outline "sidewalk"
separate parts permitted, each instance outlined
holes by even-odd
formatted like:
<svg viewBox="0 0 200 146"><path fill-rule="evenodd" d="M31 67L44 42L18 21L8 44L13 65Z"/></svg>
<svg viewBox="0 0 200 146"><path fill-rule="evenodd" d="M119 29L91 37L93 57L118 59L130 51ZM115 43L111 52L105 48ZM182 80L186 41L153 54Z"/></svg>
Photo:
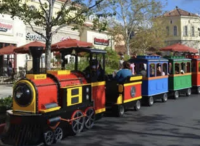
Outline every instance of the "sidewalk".
<svg viewBox="0 0 200 146"><path fill-rule="evenodd" d="M13 84L6 84L4 85L0 85L0 98L10 96L12 96L13 86Z"/></svg>

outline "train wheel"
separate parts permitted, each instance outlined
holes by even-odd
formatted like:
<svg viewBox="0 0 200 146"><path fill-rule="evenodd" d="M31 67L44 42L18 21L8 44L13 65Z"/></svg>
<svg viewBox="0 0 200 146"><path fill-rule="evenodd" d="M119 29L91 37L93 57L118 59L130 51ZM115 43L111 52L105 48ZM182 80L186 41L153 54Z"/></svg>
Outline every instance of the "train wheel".
<svg viewBox="0 0 200 146"><path fill-rule="evenodd" d="M125 109L123 105L118 105L116 111L117 117L120 117L124 115Z"/></svg>
<svg viewBox="0 0 200 146"><path fill-rule="evenodd" d="M63 132L62 128L59 127L58 126L54 132L54 143L58 142L58 141L62 140L63 136Z"/></svg>
<svg viewBox="0 0 200 146"><path fill-rule="evenodd" d="M72 119L76 119L74 120L73 120L71 124L72 132L72 133L76 135L76 134L80 133L83 129L84 128L85 118L84 119L82 111L78 110L77 111L76 110L72 116Z"/></svg>
<svg viewBox="0 0 200 146"><path fill-rule="evenodd" d="M186 94L186 96L190 96L191 94L191 90L192 89L188 88Z"/></svg>
<svg viewBox="0 0 200 146"><path fill-rule="evenodd" d="M162 98L162 102L166 102L168 100L168 96L167 93L164 93Z"/></svg>
<svg viewBox="0 0 200 146"><path fill-rule="evenodd" d="M140 110L141 106L141 104L140 100L137 100L135 104L134 109L136 111Z"/></svg>
<svg viewBox="0 0 200 146"><path fill-rule="evenodd" d="M44 133L44 142L45 146L49 146L53 144L54 140L54 135L53 131L46 131L48 132Z"/></svg>
<svg viewBox="0 0 200 146"><path fill-rule="evenodd" d="M179 97L179 91L174 91L174 99L178 99Z"/></svg>
<svg viewBox="0 0 200 146"><path fill-rule="evenodd" d="M198 87L197 90L197 94L200 94L200 87Z"/></svg>
<svg viewBox="0 0 200 146"><path fill-rule="evenodd" d="M151 97L148 97L148 106L152 106L154 104L154 100L153 96L149 96Z"/></svg>
<svg viewBox="0 0 200 146"><path fill-rule="evenodd" d="M85 126L87 129L91 129L94 125L95 117L95 111L93 107L88 107L90 108L87 108L85 112L86 116L85 121Z"/></svg>

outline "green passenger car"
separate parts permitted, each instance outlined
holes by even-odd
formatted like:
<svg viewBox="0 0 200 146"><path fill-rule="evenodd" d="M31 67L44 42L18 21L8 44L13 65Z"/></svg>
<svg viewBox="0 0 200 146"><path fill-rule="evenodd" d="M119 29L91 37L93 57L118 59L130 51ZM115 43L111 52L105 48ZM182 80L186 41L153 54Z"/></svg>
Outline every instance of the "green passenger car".
<svg viewBox="0 0 200 146"><path fill-rule="evenodd" d="M175 99L179 98L179 95L182 94L186 94L187 96L191 95L192 82L191 69L191 59L186 58L181 56L168 56L164 58L167 58L169 61L169 92Z"/></svg>

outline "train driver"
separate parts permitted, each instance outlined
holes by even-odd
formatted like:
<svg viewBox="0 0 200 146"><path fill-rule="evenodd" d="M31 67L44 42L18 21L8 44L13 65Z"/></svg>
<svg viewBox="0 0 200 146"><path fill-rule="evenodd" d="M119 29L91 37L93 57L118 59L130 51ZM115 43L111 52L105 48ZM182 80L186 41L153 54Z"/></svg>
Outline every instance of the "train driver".
<svg viewBox="0 0 200 146"><path fill-rule="evenodd" d="M91 81L102 81L104 78L104 71L101 66L99 62L97 61L99 60L94 59L93 61L92 59L91 66L89 66L82 72L85 74L87 79L89 79L91 76ZM90 75L90 71L91 69L91 73Z"/></svg>

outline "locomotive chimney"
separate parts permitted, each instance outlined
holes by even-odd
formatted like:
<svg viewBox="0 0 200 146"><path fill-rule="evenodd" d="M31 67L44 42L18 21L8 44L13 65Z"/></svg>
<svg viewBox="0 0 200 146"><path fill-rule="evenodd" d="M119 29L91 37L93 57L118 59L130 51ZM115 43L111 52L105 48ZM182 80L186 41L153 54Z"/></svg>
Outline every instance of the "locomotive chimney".
<svg viewBox="0 0 200 146"><path fill-rule="evenodd" d="M42 54L43 50L43 47L29 47L30 54L32 55L33 61L31 62L33 62L32 66L33 70L33 74L39 74L40 72L40 58Z"/></svg>

